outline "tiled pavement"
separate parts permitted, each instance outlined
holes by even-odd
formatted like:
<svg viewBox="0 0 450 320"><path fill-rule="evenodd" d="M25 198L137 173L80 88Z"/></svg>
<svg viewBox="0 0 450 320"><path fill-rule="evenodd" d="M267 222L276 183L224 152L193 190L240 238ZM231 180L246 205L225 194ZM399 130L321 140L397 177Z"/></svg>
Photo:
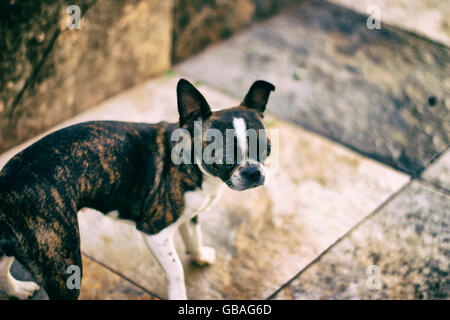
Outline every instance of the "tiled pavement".
<svg viewBox="0 0 450 320"><path fill-rule="evenodd" d="M450 291L449 271L450 237L450 205L449 196L418 182L412 182L382 208L367 218L356 228L319 258L308 268L303 270L297 278L274 296L278 299L448 299ZM375 285L378 278L380 286Z"/></svg>
<svg viewBox="0 0 450 320"><path fill-rule="evenodd" d="M376 64L373 49L358 51L350 58L333 59L339 50L343 27L355 18L354 14L328 4L319 8L307 1L293 11L280 15L194 57L175 68L178 74L195 81L214 109L235 105L253 80L264 77L278 86L270 100L268 128L279 130L280 169L265 187L243 192L225 191L219 203L200 216L205 234L205 242L217 248L217 264L201 269L188 261L178 237L177 248L185 265L188 296L193 299L338 298L449 298L450 150L444 151L449 138L448 106L445 94L445 75L438 70L449 52L425 43L421 54L433 56L426 66L432 70L423 82L417 79L424 75L409 68L425 68L416 53L405 59L395 56L404 70L402 78L413 77L414 89L401 99L389 87L387 74L378 72L377 65L393 67L378 55ZM152 299L166 295L164 276L133 226L85 209L80 213L84 274L81 299ZM152 80L118 96L60 126L91 119L110 119L136 121L176 120L176 78ZM353 44L380 41L388 60L397 48L388 40L395 36L407 50L412 37L394 29L373 37L354 25ZM410 102L434 93L443 102L430 109ZM0 168L12 156L24 145L0 156ZM365 93L373 98L371 106L362 99ZM368 155L392 165L395 169L363 155ZM295 125L291 121L322 134L318 135ZM14 273L24 276L19 265L14 265ZM352 151L333 141L339 141L359 152ZM352 99L348 91L361 96ZM372 288L373 283L382 285L380 289ZM43 297L41 292L35 298Z"/></svg>

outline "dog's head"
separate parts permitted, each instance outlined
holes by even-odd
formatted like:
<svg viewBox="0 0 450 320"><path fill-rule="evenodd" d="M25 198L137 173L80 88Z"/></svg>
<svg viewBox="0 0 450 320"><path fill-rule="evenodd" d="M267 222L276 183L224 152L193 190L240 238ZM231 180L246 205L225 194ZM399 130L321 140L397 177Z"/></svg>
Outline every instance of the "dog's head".
<svg viewBox="0 0 450 320"><path fill-rule="evenodd" d="M276 90L273 85L265 81L260 80L253 83L242 102L239 106L214 112L211 111L210 107L200 92L186 80L181 79L178 84L177 89L178 109L180 118L179 123L180 127L187 130L193 137L192 142L193 158L195 163L199 166L203 173L215 176L221 179L231 188L235 190L244 190L264 184L265 174L264 161L270 153L270 143L264 128L263 115L271 91Z"/></svg>

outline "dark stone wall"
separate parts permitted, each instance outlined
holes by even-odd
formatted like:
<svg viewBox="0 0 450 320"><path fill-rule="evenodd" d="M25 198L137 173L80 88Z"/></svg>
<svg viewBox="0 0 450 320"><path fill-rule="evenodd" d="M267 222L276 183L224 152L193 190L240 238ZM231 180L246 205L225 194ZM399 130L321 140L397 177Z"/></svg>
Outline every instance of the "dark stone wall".
<svg viewBox="0 0 450 320"><path fill-rule="evenodd" d="M210 44L227 38L238 31L248 26L253 22L263 18L266 18L276 13L282 9L299 0L238 0L234 1L214 0L194 0L190 1L180 0L175 0L173 42L173 61L178 62L201 50Z"/></svg>
<svg viewBox="0 0 450 320"><path fill-rule="evenodd" d="M17 144L74 115L83 111L107 98L148 78L162 73L170 68L171 34L173 1L151 0L117 0L113 1L91 0L75 1L81 10L81 29L67 29L67 22L70 16L65 9L74 2L60 0L49 2L29 0L13 1L1 2L0 12L0 153Z"/></svg>

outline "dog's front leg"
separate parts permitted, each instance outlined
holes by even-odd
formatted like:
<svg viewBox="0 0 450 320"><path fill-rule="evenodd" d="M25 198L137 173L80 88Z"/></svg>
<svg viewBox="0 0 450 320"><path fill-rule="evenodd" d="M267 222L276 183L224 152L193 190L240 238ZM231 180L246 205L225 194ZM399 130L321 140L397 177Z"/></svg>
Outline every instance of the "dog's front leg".
<svg viewBox="0 0 450 320"><path fill-rule="evenodd" d="M165 273L168 284L168 298L171 300L186 300L187 298L184 277L183 267L174 246L174 242L173 238L174 232L173 228L169 227L154 235L149 235L143 234L145 241Z"/></svg>
<svg viewBox="0 0 450 320"><path fill-rule="evenodd" d="M197 219L199 218L194 218L194 219L184 223L180 225L179 230L187 251L190 255L192 260L201 266L214 263L216 256L215 249L203 245L203 239L201 229Z"/></svg>

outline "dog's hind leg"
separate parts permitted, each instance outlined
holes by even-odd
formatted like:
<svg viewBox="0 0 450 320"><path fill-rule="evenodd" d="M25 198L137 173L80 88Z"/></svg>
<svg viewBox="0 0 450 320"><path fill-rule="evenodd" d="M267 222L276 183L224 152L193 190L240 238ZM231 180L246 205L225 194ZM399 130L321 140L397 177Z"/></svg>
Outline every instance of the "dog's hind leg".
<svg viewBox="0 0 450 320"><path fill-rule="evenodd" d="M58 241L53 241L51 236L46 237L42 236L39 240L39 250L36 255L37 259L33 260L25 258L24 264L36 279L42 279L42 285L50 300L75 300L79 298L82 274L82 260L79 241L78 230L71 230L73 231L58 235ZM27 257L34 257L32 255Z"/></svg>
<svg viewBox="0 0 450 320"><path fill-rule="evenodd" d="M82 259L80 249L80 240L78 227L75 220L71 228L61 219L59 220L52 218L56 215L50 215L46 219L42 219L35 223L33 223L27 239L17 245L21 250L17 250L15 256L20 263L32 274L34 278L43 288L51 300L73 300L77 299L80 293L81 280L82 276Z"/></svg>
<svg viewBox="0 0 450 320"><path fill-rule="evenodd" d="M16 279L11 275L10 270L12 264L14 260L14 257L9 257L5 255L2 257L0 257L0 290L6 293L7 295L18 298L22 300L27 299L32 296L35 291L39 290L39 285L34 282L28 281L20 281Z"/></svg>
<svg viewBox="0 0 450 320"><path fill-rule="evenodd" d="M52 251L44 250L41 247L39 251L36 255L29 255L21 257L20 261L24 266L42 286L47 294L50 300L75 300L79 298L82 274L82 263L80 249L76 248L72 251L68 248L58 247L52 248Z"/></svg>
<svg viewBox="0 0 450 320"><path fill-rule="evenodd" d="M81 253L79 257L75 257L77 253L73 256L62 256L56 259L52 259L43 263L43 279L44 277L43 286L50 300L77 300L80 294L82 271Z"/></svg>

